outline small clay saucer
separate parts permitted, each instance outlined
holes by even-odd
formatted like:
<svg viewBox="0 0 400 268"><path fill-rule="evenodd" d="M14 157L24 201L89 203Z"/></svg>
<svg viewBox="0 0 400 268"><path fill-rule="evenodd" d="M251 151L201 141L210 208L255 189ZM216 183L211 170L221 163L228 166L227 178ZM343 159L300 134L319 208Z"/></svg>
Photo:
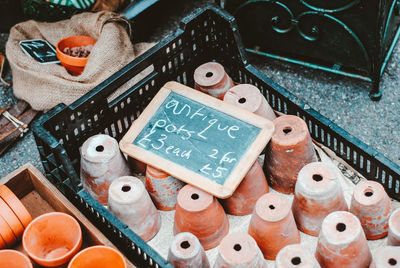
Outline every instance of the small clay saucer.
<svg viewBox="0 0 400 268"><path fill-rule="evenodd" d="M0 215L7 223L11 228L18 241L22 235L24 228L19 219L18 218L7 204L0 197Z"/></svg>
<svg viewBox="0 0 400 268"><path fill-rule="evenodd" d="M12 230L5 220L0 216L0 235L3 239L6 245L6 247L11 247L17 240Z"/></svg>
<svg viewBox="0 0 400 268"><path fill-rule="evenodd" d="M32 220L32 218L30 214L25 207L18 198L8 187L4 185L0 185L0 196L8 206L12 209L14 213L22 224L25 229Z"/></svg>

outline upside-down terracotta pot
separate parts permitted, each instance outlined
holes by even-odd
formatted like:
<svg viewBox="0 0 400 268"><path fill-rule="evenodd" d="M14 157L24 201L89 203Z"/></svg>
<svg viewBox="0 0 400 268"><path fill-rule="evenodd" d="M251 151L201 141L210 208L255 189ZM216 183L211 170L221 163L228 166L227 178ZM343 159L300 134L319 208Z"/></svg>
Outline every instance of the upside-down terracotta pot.
<svg viewBox="0 0 400 268"><path fill-rule="evenodd" d="M81 157L81 164L80 175L84 189L102 204L106 206L108 199L108 189L113 180L119 177L131 175L131 173L127 163L120 151L118 143L115 139L107 135L102 134L98 134L87 139L82 146Z"/></svg>
<svg viewBox="0 0 400 268"><path fill-rule="evenodd" d="M110 247L104 246L93 246L85 249L79 252L71 261L68 266L68 268L126 268L126 262L124 256L117 250Z"/></svg>
<svg viewBox="0 0 400 268"><path fill-rule="evenodd" d="M229 221L222 207L215 197L197 188L190 185L187 185L182 188L178 194L177 201L176 210L174 218L174 234L185 232L189 232L195 235L199 240L205 250L206 250L216 247L222 239L228 232L229 228Z"/></svg>
<svg viewBox="0 0 400 268"><path fill-rule="evenodd" d="M390 198L385 191L382 185L377 182L365 180L356 185L353 194L350 209L351 212L358 217L364 230L367 239L372 240L381 238L387 236L388 230L388 222L391 206Z"/></svg>
<svg viewBox="0 0 400 268"><path fill-rule="evenodd" d="M146 163L140 161L129 156L128 157L128 164L131 170L135 173L136 173L140 175L145 175L146 173L146 167L147 167Z"/></svg>
<svg viewBox="0 0 400 268"><path fill-rule="evenodd" d="M73 256L79 251L82 243L82 232L79 223L71 216L67 214L58 212L53 212L44 214L36 218L29 224L24 233L22 239L22 244L25 251L28 255L31 258L38 264L45 267L57 267L68 263Z"/></svg>
<svg viewBox="0 0 400 268"><path fill-rule="evenodd" d="M224 208L227 213L233 215L247 215L252 213L254 209L256 203L259 198L264 194L269 192L268 184L262 168L258 161L256 160L242 181L239 185L234 192L232 196L226 199L221 199L220 201Z"/></svg>
<svg viewBox="0 0 400 268"><path fill-rule="evenodd" d="M224 101L231 104L256 114L272 121L276 118L276 116L273 110L268 103L266 99L262 94L258 88L250 84L241 84L233 87L229 89L226 93L224 97Z"/></svg>
<svg viewBox="0 0 400 268"><path fill-rule="evenodd" d="M388 241L387 239L388 245L395 246L400 246L400 208L399 208L395 210L391 215L388 222L389 229L388 234Z"/></svg>
<svg viewBox="0 0 400 268"><path fill-rule="evenodd" d="M384 246L376 250L373 260L370 266L370 268L400 268L400 247L390 246Z"/></svg>
<svg viewBox="0 0 400 268"><path fill-rule="evenodd" d="M33 268L32 264L30 260L27 256L20 252L15 250L0 250L0 267L9 268Z"/></svg>
<svg viewBox="0 0 400 268"><path fill-rule="evenodd" d="M151 166L147 164L146 177L146 183L145 181L146 188L152 199L157 209L165 211L176 209L175 208L178 193L185 183L173 177L167 173Z"/></svg>
<svg viewBox="0 0 400 268"><path fill-rule="evenodd" d="M125 176L114 180L109 189L109 210L118 218L130 228L146 242L153 238L158 232L161 226L161 219L159 214L143 184L138 178L130 176Z"/></svg>
<svg viewBox="0 0 400 268"><path fill-rule="evenodd" d="M23 226L18 218L7 204L0 198L0 217L2 217L7 223L12 230L15 237L16 237L17 241L20 240L21 237L24 230Z"/></svg>
<svg viewBox="0 0 400 268"><path fill-rule="evenodd" d="M204 250L197 237L192 234L187 232L183 232L176 235L172 241L168 254L168 260L174 267L179 268L184 268L188 267L195 268L209 268L210 265Z"/></svg>
<svg viewBox="0 0 400 268"><path fill-rule="evenodd" d="M263 253L265 259L271 260L275 260L276 256L281 249L290 244L300 243L300 235L295 222L289 202L285 197L276 193L268 193L259 198L257 202L250 221L248 232L255 240Z"/></svg>
<svg viewBox="0 0 400 268"><path fill-rule="evenodd" d="M371 255L363 229L357 217L350 212L342 211L337 211L331 213L324 219L318 240L316 252L316 257L321 266L321 267L332 268L336 267L347 268L361 268L368 267L371 262Z"/></svg>
<svg viewBox="0 0 400 268"><path fill-rule="evenodd" d="M342 189L339 180L329 166L321 162L313 162L303 167L299 172L295 188L295 192L292 207L293 214L299 229L303 232L313 236L318 236L323 220L329 213L336 211L348 211L348 207L344 197Z"/></svg>
<svg viewBox="0 0 400 268"><path fill-rule="evenodd" d="M218 256L214 265L214 268L222 268L227 267L236 268L244 267L261 268L268 267L263 255L256 242L249 234L241 232L234 232L224 237L219 246Z"/></svg>
<svg viewBox="0 0 400 268"><path fill-rule="evenodd" d="M275 268L296 268L294 267L303 268L319 268L321 267L315 257L304 245L298 244L293 244L285 247L279 252L276 258L275 263Z"/></svg>
<svg viewBox="0 0 400 268"><path fill-rule="evenodd" d="M9 225L0 215L0 235L4 241L5 247L10 248L17 242L17 239L14 234L11 227Z"/></svg>
<svg viewBox="0 0 400 268"><path fill-rule="evenodd" d="M298 173L305 165L316 161L316 156L312 141L306 124L303 119L292 115L285 115L279 117L273 121L274 123L275 129L266 151L266 160L264 163L266 171L269 172L268 177L270 181L270 186L274 189L282 193L288 194L294 192L296 182Z"/></svg>
<svg viewBox="0 0 400 268"><path fill-rule="evenodd" d="M225 71L224 67L220 64L216 62L210 62L200 65L202 66L197 67L194 73L195 89L199 90L203 92L219 99L223 100L225 94L230 88L234 86L234 84L232 80Z"/></svg>
<svg viewBox="0 0 400 268"><path fill-rule="evenodd" d="M23 226L25 229L32 220L32 218L30 214L26 208L18 198L8 187L4 185L0 185L0 198L9 206Z"/></svg>

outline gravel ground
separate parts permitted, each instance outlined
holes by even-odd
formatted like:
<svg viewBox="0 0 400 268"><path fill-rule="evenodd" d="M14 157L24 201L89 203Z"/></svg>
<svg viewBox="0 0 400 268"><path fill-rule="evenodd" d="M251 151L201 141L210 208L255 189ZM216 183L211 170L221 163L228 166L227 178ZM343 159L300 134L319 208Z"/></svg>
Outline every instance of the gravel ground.
<svg viewBox="0 0 400 268"><path fill-rule="evenodd" d="M396 163L400 165L400 115L400 75L399 71L400 55L400 44L398 44L390 61L382 79L381 88L383 96L380 102L372 102L367 95L371 87L369 83L303 67L280 62L255 56L249 56L250 62L258 67L273 80L304 100L312 107L356 137L379 151ZM139 29L137 40L157 41L174 31L179 24L180 19L190 13L193 8L202 6L210 1L191 1L177 0L172 4L161 7L163 15L154 20L152 24L144 24L146 28ZM0 160L0 178L27 162L31 162L43 171L33 136L30 132L26 137L20 141L6 154ZM16 101L11 89L0 85L0 106ZM8 35L0 33L0 52L4 52L4 48ZM6 70L5 80L11 81L11 71Z"/></svg>

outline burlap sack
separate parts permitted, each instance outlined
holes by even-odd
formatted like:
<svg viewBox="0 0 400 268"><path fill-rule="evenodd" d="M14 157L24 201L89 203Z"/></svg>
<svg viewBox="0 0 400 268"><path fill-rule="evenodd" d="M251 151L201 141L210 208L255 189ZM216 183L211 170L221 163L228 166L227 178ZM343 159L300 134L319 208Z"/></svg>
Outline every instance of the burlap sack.
<svg viewBox="0 0 400 268"><path fill-rule="evenodd" d="M74 16L70 19L53 23L41 23L31 20L16 25L11 29L9 38L6 45L6 54L12 70L13 80L13 87L15 96L26 101L36 110L47 110L60 103L70 104L78 98L92 89L153 45L144 43L132 45L129 34L130 26L128 22L117 14L105 11L96 13L83 13ZM55 46L60 39L72 35L88 35L98 40L90 55L85 69L81 75L77 76L70 75L63 66L56 64L41 64L28 56L22 51L18 41L34 39L45 39ZM131 80L126 88L136 82ZM134 80L139 80L143 77L137 76Z"/></svg>

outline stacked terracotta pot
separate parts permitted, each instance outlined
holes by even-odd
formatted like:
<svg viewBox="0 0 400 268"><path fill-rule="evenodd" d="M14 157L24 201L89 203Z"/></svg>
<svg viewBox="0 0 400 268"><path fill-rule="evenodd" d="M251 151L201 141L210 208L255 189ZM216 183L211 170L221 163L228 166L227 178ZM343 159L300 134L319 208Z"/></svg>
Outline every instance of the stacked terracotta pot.
<svg viewBox="0 0 400 268"><path fill-rule="evenodd" d="M5 248L11 248L16 242L20 240L25 229L32 220L32 218L30 214L25 207L12 191L8 187L4 185L0 185L0 249Z"/></svg>

